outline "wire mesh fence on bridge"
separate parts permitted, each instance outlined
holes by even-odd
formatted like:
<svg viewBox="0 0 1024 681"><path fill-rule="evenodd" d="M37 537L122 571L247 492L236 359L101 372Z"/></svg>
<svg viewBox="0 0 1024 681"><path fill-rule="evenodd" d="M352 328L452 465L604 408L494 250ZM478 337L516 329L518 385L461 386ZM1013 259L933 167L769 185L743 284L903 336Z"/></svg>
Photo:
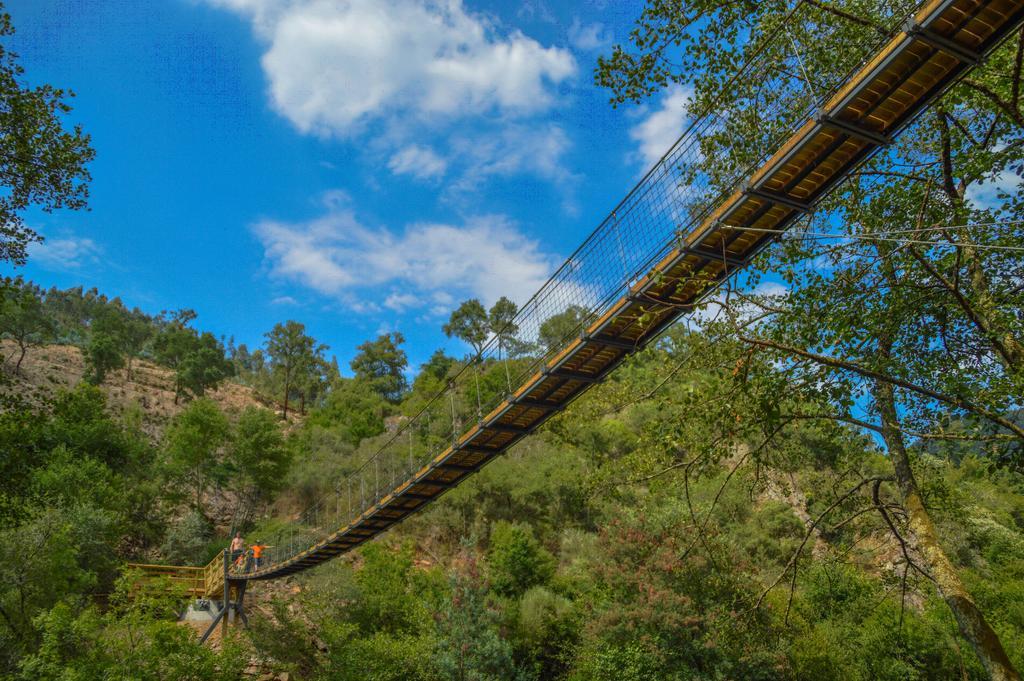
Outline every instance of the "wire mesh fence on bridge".
<svg viewBox="0 0 1024 681"><path fill-rule="evenodd" d="M852 22L822 22L802 13L821 11L801 1L789 12L788 19L753 49L754 55L726 84L721 95L704 106L708 111L693 113L687 131L599 226L520 310L504 331L491 338L481 352L466 363L420 411L400 425L368 459L333 485L333 493L323 496L282 529L260 539L269 546L258 561L244 560L233 569L237 575L279 564L320 543L352 523L422 469L570 343L593 320L602 314L671 249L676 240L702 218L801 124L880 46L887 36ZM809 75L800 47L811 39L839 46L831 63ZM894 32L918 3L878 3L877 8Z"/></svg>

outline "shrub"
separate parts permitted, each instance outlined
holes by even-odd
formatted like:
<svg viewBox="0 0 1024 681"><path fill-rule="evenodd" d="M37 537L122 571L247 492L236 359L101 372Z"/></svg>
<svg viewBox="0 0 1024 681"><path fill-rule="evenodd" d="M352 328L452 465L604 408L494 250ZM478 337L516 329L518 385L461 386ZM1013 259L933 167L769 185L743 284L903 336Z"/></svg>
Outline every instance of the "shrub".
<svg viewBox="0 0 1024 681"><path fill-rule="evenodd" d="M556 563L554 558L536 539L528 526L503 522L498 522L492 527L488 557L489 574L492 587L497 594L511 597L518 596L533 586L547 583L554 574Z"/></svg>

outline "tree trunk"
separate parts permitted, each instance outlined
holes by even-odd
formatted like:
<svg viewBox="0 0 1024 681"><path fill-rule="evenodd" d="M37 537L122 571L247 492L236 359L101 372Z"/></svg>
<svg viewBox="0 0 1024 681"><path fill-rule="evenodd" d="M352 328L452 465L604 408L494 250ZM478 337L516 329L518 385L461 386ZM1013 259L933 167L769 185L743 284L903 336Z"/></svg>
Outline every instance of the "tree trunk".
<svg viewBox="0 0 1024 681"><path fill-rule="evenodd" d="M25 352L27 348L24 343L18 343L17 346L22 350L22 354L19 354L17 358L17 363L14 367L14 373L18 374L22 373L22 362L25 358Z"/></svg>
<svg viewBox="0 0 1024 681"><path fill-rule="evenodd" d="M961 253L967 268L969 278L976 303L971 303L959 291L953 292L958 302L1012 375L1020 376L1024 371L1024 343L997 321L999 305L992 293L991 282L978 249L971 245L961 247ZM957 222L964 222L969 214L965 206L966 182L955 183L953 175L953 157L948 118L940 105L936 110L940 133L943 180L943 189L954 208L953 214ZM971 244L971 237L963 227L957 230L961 242Z"/></svg>
<svg viewBox="0 0 1024 681"><path fill-rule="evenodd" d="M283 414L283 419L287 421L287 415L288 411L289 399L290 386L286 380L284 388Z"/></svg>
<svg viewBox="0 0 1024 681"><path fill-rule="evenodd" d="M970 246L963 249L964 255L968 263L968 272L974 292L978 300L977 311L984 324L982 330L1011 374L1018 375L1024 374L1024 347L1012 333L993 321L998 318L999 305L992 294L989 277L982 264L976 248Z"/></svg>
<svg viewBox="0 0 1024 681"><path fill-rule="evenodd" d="M873 392L882 420L882 436L887 447L917 548L925 560L938 589L957 621L961 635L970 643L994 681L1020 681L1020 676L1009 659L996 633L987 622L961 580L955 567L941 546L934 526L927 510L924 506L909 461L900 430L892 385L879 381L874 384Z"/></svg>

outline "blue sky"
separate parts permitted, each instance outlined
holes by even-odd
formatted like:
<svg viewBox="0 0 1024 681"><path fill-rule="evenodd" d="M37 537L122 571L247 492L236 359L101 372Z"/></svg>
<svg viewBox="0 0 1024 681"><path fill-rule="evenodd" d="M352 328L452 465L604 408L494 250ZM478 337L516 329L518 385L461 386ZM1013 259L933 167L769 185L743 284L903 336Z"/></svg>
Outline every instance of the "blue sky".
<svg viewBox="0 0 1024 681"><path fill-rule="evenodd" d="M414 366L441 345L458 355L466 349L444 337L439 329L457 302L474 295L489 304L502 294L523 303L683 130L685 97L674 91L644 105L613 109L592 81L597 55L626 34L640 9L640 1L514 2L432 0L7 0L17 32L8 45L21 55L29 79L76 90L71 121L83 124L97 149L90 212L29 213L29 223L48 238L19 272L45 286L95 286L149 312L187 307L199 312L198 327L256 346L276 321L301 320L346 365L357 344L384 331L402 331Z"/></svg>

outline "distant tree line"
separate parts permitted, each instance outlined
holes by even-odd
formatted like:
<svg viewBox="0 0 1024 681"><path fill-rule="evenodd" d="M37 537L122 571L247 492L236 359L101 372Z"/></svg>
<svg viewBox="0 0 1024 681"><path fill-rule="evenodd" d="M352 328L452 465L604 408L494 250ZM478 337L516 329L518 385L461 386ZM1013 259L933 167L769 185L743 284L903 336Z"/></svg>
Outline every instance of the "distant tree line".
<svg viewBox="0 0 1024 681"><path fill-rule="evenodd" d="M127 380L135 380L137 360L144 359L173 371L175 402L202 397L229 378L254 389L261 399L274 404L286 419L292 411L305 415L311 407L328 407L332 393L339 393L335 403L374 401L380 407L374 411L382 420L410 389L404 336L398 332L386 333L358 345L349 366L352 375L344 377L336 357L327 355L330 347L313 337L302 323L291 319L275 325L264 337L263 345L257 348L195 328L196 313L189 309L163 311L155 316L127 305L118 297L110 298L93 288L45 289L21 277L0 279L0 338L11 340L12 347L3 360L7 372L22 374L24 359L34 348L53 343L80 347L86 366L86 381L102 385L113 371L124 370ZM489 342L496 341L497 354L483 357L485 365L499 358L520 362L554 350L581 331L588 310L574 305L542 322L535 338L524 338L519 326L517 305L504 296L488 309L476 298L467 299L453 311L441 330L450 338L459 338L471 348L473 356L480 356ZM440 391L456 361L440 351L419 369L428 373L422 378Z"/></svg>

